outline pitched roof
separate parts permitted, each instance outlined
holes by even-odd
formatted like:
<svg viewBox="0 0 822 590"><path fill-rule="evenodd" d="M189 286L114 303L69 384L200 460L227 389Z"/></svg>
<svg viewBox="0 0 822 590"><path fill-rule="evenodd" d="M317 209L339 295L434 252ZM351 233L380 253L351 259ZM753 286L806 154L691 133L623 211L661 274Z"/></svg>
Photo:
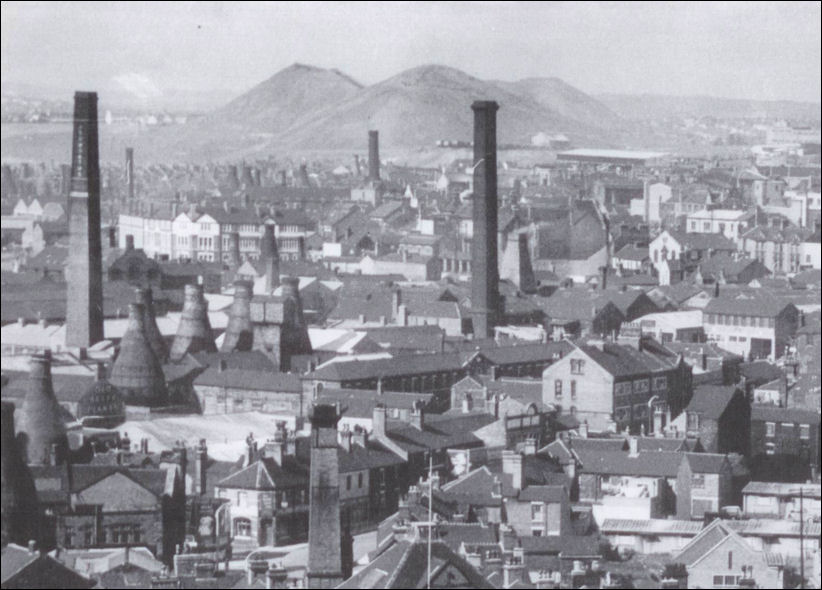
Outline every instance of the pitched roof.
<svg viewBox="0 0 822 590"><path fill-rule="evenodd" d="M724 471L726 466L731 467L726 455L709 453L686 453L685 458L688 462L693 473L709 473L718 474Z"/></svg>
<svg viewBox="0 0 822 590"><path fill-rule="evenodd" d="M735 395L740 391L734 386L700 385L695 387L691 400L686 408L686 412L692 412L701 414L707 418L718 420L725 411Z"/></svg>
<svg viewBox="0 0 822 590"><path fill-rule="evenodd" d="M581 472L614 475L662 477L670 478L676 477L683 455L679 452L653 451L639 451L635 457L621 450L617 451L593 451L585 449L576 450L572 443L572 448L582 462Z"/></svg>
<svg viewBox="0 0 822 590"><path fill-rule="evenodd" d="M787 408L770 405L765 405L753 404L751 410L751 421L787 422L820 425L820 412L798 408Z"/></svg>
<svg viewBox="0 0 822 590"><path fill-rule="evenodd" d="M300 378L297 374L268 371L261 371L245 369L229 369L221 370L215 367L211 367L198 376L194 381L194 385L228 387L253 391L302 393L302 383Z"/></svg>
<svg viewBox="0 0 822 590"><path fill-rule="evenodd" d="M425 586L427 578L428 544L421 542L400 541L391 546L353 576L341 584L338 588L386 589L391 588L420 588ZM455 567L467 581L467 587L476 588L494 588L472 565L458 555L444 541L435 541L430 546L431 556L432 578L448 567Z"/></svg>

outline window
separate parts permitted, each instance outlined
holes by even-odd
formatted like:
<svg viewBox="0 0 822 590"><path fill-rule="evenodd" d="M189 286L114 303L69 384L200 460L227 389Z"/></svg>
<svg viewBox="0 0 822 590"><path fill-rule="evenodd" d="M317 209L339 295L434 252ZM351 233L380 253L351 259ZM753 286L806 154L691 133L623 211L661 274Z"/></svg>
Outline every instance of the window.
<svg viewBox="0 0 822 590"><path fill-rule="evenodd" d="M583 374L584 362L586 361L579 359L571 359L571 374Z"/></svg>
<svg viewBox="0 0 822 590"><path fill-rule="evenodd" d="M544 503L531 503L531 516L532 520L541 520L543 517L543 513Z"/></svg>
<svg viewBox="0 0 822 590"><path fill-rule="evenodd" d="M734 552L730 551L728 553L728 568L729 570L733 569L733 553Z"/></svg>
<svg viewBox="0 0 822 590"><path fill-rule="evenodd" d="M809 424L801 424L800 427L800 439L805 440L809 440L810 436L810 428Z"/></svg>
<svg viewBox="0 0 822 590"><path fill-rule="evenodd" d="M557 399L561 399L562 397L562 381L558 379L556 380L555 381L555 398Z"/></svg>
<svg viewBox="0 0 822 590"><path fill-rule="evenodd" d="M571 399L576 402L577 397L576 384L576 380L571 380L570 385Z"/></svg>
<svg viewBox="0 0 822 590"><path fill-rule="evenodd" d="M774 437L775 435L775 423L771 422L766 422L765 426L766 428L766 436L770 437Z"/></svg>
<svg viewBox="0 0 822 590"><path fill-rule="evenodd" d="M349 474L346 478L346 488L347 490L351 490L352 486L352 476L350 475Z"/></svg>
<svg viewBox="0 0 822 590"><path fill-rule="evenodd" d="M705 481L704 474L693 474L691 480L691 485L693 489L704 489L705 485Z"/></svg>
<svg viewBox="0 0 822 590"><path fill-rule="evenodd" d="M792 431L794 426L792 423L784 423L784 422L780 424L780 428L784 435L793 435Z"/></svg>
<svg viewBox="0 0 822 590"><path fill-rule="evenodd" d="M695 431L699 429L699 414L692 412L687 412L687 431Z"/></svg>
<svg viewBox="0 0 822 590"><path fill-rule="evenodd" d="M249 519L245 518L238 518L234 520L235 536L251 537L251 523Z"/></svg>
<svg viewBox="0 0 822 590"><path fill-rule="evenodd" d="M739 582L742 576L738 575L715 575L714 574L712 588L735 588L739 587Z"/></svg>
<svg viewBox="0 0 822 590"><path fill-rule="evenodd" d="M358 475L358 488L362 488L363 486L363 475L364 474L360 473Z"/></svg>
<svg viewBox="0 0 822 590"><path fill-rule="evenodd" d="M238 492L237 495L237 506L240 507L245 506L247 503L247 492Z"/></svg>
<svg viewBox="0 0 822 590"><path fill-rule="evenodd" d="M765 445L765 450L767 455L774 455L775 453L775 444L772 442L767 442Z"/></svg>

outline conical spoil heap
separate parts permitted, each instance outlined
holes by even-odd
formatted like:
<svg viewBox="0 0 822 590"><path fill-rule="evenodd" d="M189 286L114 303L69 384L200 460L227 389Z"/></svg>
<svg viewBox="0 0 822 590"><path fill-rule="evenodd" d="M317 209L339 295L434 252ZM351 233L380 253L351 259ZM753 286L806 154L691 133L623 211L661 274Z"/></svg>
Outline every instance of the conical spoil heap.
<svg viewBox="0 0 822 590"><path fill-rule="evenodd" d="M158 406L167 403L166 384L162 368L149 343L146 332L144 305L132 302L129 307L129 322L125 333L121 341L119 353L112 367L109 383L118 388L124 396L127 405L144 406Z"/></svg>
<svg viewBox="0 0 822 590"><path fill-rule="evenodd" d="M144 305L146 337L153 351L158 360L162 363L168 361L168 346L157 325L153 301L153 294L150 287L136 288L136 302Z"/></svg>
<svg viewBox="0 0 822 590"><path fill-rule="evenodd" d="M30 373L28 389L23 403L22 414L18 429L21 443L23 456L29 464L43 465L50 464L62 464L68 457L68 442L65 426L61 417L61 410L53 390L51 371L51 354L34 355L30 362Z"/></svg>
<svg viewBox="0 0 822 590"><path fill-rule="evenodd" d="M208 352L217 352L212 331L208 317L208 307L203 295L203 289L201 285L186 285L185 292L185 299L179 326L170 351L170 360L179 362L187 353Z"/></svg>
<svg viewBox="0 0 822 590"><path fill-rule="evenodd" d="M251 319L250 305L252 296L253 284L249 281L238 280L233 283L235 291L228 324L221 349L222 352L251 351L253 343L253 330Z"/></svg>

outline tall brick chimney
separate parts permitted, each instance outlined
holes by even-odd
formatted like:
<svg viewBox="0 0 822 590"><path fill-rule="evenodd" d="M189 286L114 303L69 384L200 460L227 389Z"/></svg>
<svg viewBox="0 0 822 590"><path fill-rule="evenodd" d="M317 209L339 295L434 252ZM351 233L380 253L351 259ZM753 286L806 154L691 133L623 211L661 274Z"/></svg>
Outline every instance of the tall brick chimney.
<svg viewBox="0 0 822 590"><path fill-rule="evenodd" d="M103 339L103 311L100 200L100 183L98 137L97 94L93 92L75 92L75 99L71 178L68 200L69 233L69 254L67 268L66 346L88 347Z"/></svg>
<svg viewBox="0 0 822 590"><path fill-rule="evenodd" d="M314 404L310 416L312 426L311 443L309 529L307 576L307 587L320 589L337 587L344 579L343 546L344 533L342 529L340 507L337 424L340 418L338 405L330 404Z"/></svg>
<svg viewBox="0 0 822 590"><path fill-rule="evenodd" d="M475 338L493 337L499 312L497 235L498 221L496 130L496 112L499 107L495 101L475 101L471 107L474 112L473 213L472 260L472 309L473 331Z"/></svg>
<svg viewBox="0 0 822 590"><path fill-rule="evenodd" d="M380 180L380 168L379 145L379 131L375 130L369 130L369 149L368 170L369 174L368 179L372 181Z"/></svg>
<svg viewBox="0 0 822 590"><path fill-rule="evenodd" d="M236 271L240 266L240 237L238 232L231 232L229 235L229 242L228 261L229 267L232 271Z"/></svg>
<svg viewBox="0 0 822 590"><path fill-rule="evenodd" d="M263 234L260 245L260 261L263 263L265 275L265 293L269 294L279 286L280 280L280 259L275 235L274 226L270 224L265 224Z"/></svg>
<svg viewBox="0 0 822 590"><path fill-rule="evenodd" d="M128 202L133 202L135 194L134 187L134 149L131 147L127 147L125 152L126 154L126 176L127 192Z"/></svg>

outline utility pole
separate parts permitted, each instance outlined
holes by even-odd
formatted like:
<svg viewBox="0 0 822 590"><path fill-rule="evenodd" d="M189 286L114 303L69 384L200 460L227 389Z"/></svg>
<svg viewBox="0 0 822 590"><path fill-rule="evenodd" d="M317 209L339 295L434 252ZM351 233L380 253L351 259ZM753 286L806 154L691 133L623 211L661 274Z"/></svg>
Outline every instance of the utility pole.
<svg viewBox="0 0 822 590"><path fill-rule="evenodd" d="M429 495L428 518L428 532L427 555L427 588L431 589L431 557L432 529L433 523L432 508L433 486L433 449L429 454Z"/></svg>

